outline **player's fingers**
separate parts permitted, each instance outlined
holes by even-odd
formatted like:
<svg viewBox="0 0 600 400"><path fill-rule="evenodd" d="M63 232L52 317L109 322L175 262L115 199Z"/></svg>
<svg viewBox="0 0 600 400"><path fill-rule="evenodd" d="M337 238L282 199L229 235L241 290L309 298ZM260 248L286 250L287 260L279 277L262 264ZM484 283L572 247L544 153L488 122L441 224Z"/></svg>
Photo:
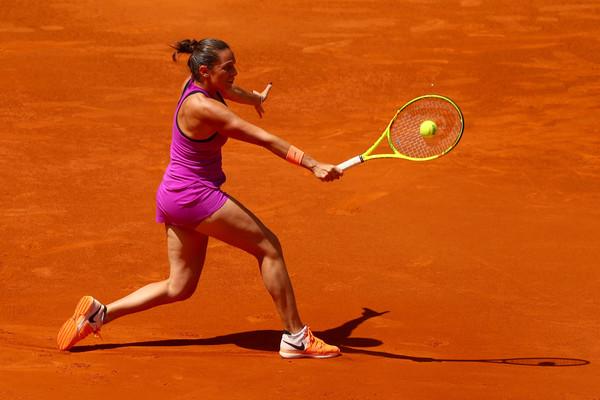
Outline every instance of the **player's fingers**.
<svg viewBox="0 0 600 400"><path fill-rule="evenodd" d="M266 87L261 94L263 97L263 103L266 100L271 89L273 84L271 81Z"/></svg>
<svg viewBox="0 0 600 400"><path fill-rule="evenodd" d="M323 181L328 182L330 182L339 179L341 176L338 169L334 167L332 169L328 170L323 178Z"/></svg>
<svg viewBox="0 0 600 400"><path fill-rule="evenodd" d="M255 108L260 118L262 118L262 114L265 112L263 107L261 106L263 105L257 105L259 106L255 106Z"/></svg>

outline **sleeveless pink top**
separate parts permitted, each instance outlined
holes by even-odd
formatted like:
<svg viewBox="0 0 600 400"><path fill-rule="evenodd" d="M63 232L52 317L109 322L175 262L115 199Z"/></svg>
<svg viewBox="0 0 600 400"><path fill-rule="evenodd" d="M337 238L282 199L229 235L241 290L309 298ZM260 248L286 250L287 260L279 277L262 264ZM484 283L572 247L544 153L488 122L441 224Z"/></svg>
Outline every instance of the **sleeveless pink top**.
<svg viewBox="0 0 600 400"><path fill-rule="evenodd" d="M221 149L229 138L216 132L210 138L203 140L193 140L184 135L178 124L177 117L183 101L189 96L199 92L210 98L203 88L196 86L190 79L182 95L175 113L170 154L171 160L163 179L164 186L168 190L181 190L193 183L201 182L205 185L214 188L218 188L225 182L226 178L222 168L222 160ZM226 103L219 95L221 102Z"/></svg>
<svg viewBox="0 0 600 400"><path fill-rule="evenodd" d="M209 94L190 80L186 85L178 104L173 122L172 139L170 152L171 160L167 168L157 192L157 205L156 222L182 226L193 226L220 208L227 201L227 195L220 190L221 185L225 182L226 178L222 168L222 160L221 149L229 138L216 132L210 137L204 140L194 140L184 135L178 124L177 117L183 101L189 96L196 93L201 93L209 98ZM226 104L219 93L219 101Z"/></svg>

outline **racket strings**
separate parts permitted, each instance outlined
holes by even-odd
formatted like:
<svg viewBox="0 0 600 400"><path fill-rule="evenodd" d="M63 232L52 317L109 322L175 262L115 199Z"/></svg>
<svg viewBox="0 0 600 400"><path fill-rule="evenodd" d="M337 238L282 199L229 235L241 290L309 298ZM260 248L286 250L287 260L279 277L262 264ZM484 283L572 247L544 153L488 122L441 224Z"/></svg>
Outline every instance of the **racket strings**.
<svg viewBox="0 0 600 400"><path fill-rule="evenodd" d="M390 144L400 153L405 156L416 159L424 159L444 154L452 148L460 138L462 131L462 118L456 107L446 99L434 97L425 97L412 102L402 109L390 126ZM423 122L428 120L436 123L437 131L432 137L426 137L420 134L420 127Z"/></svg>

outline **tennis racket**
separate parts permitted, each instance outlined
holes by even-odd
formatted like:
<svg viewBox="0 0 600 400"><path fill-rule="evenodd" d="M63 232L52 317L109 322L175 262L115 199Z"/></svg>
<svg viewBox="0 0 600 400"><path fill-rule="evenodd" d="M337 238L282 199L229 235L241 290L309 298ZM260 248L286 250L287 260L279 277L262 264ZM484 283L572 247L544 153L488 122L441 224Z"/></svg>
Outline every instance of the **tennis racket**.
<svg viewBox="0 0 600 400"><path fill-rule="evenodd" d="M367 151L340 164L336 167L345 170L368 160L384 158L398 158L416 161L425 161L437 158L447 153L456 146L462 135L464 127L463 116L459 108L453 101L446 97L438 95L425 95L417 98L407 103L398 111L381 136ZM381 154L371 154L386 137L393 153Z"/></svg>

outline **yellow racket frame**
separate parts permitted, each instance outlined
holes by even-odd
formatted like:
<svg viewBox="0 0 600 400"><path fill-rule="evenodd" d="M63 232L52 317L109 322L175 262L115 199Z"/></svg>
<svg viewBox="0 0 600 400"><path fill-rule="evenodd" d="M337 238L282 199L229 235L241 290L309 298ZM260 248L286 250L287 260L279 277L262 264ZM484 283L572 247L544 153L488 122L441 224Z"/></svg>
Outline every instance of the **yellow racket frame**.
<svg viewBox="0 0 600 400"><path fill-rule="evenodd" d="M375 143L367 150L362 154L352 158L343 163L339 164L338 167L345 170L353 166L372 159L393 158L397 158L415 161L426 161L438 158L447 153L454 148L461 138L464 130L464 120L463 115L459 107L450 99L444 96L438 95L425 95L416 98L405 104L394 116L383 133ZM460 131L455 141L450 146L440 153L425 157L410 157L399 152L392 143L392 139L390 134L391 126L401 113L410 105L418 101L427 98L438 98L446 101L456 109L460 119ZM393 153L375 154L371 154L381 143L386 137Z"/></svg>

